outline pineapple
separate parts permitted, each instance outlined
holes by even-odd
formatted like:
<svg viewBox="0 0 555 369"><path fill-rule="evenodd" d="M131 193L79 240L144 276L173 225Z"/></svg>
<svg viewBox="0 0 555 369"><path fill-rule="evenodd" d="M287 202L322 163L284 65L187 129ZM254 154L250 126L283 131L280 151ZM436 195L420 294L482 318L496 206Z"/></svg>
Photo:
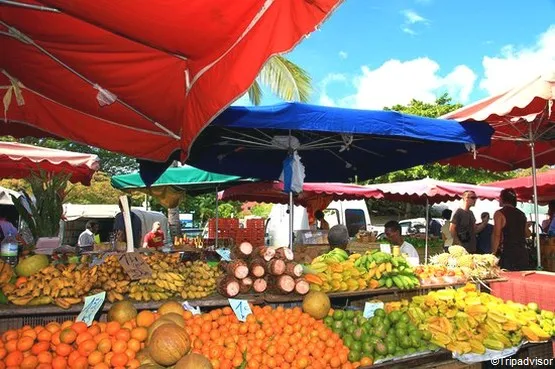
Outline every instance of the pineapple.
<svg viewBox="0 0 555 369"><path fill-rule="evenodd" d="M458 257L469 254L468 253L467 251L464 247L456 245L455 245L448 247L449 254L450 254L454 257Z"/></svg>

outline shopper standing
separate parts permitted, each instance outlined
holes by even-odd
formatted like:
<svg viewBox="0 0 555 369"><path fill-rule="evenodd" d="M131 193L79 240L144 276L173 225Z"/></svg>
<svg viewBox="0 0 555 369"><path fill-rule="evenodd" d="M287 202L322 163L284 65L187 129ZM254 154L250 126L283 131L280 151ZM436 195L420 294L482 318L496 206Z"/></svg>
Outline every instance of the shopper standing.
<svg viewBox="0 0 555 369"><path fill-rule="evenodd" d="M457 209L451 221L450 230L453 240L453 245L458 245L462 246L470 253L476 253L476 220L470 208L476 205L477 196L474 191L465 191L463 195L461 208Z"/></svg>
<svg viewBox="0 0 555 369"><path fill-rule="evenodd" d="M517 197L514 189L505 189L501 191L499 200L501 209L495 212L494 217L494 226L492 240L492 253L500 256L500 266L505 269L515 271L525 270L529 268L529 254L525 244L527 238L531 233L528 227L526 216L522 211L516 208Z"/></svg>

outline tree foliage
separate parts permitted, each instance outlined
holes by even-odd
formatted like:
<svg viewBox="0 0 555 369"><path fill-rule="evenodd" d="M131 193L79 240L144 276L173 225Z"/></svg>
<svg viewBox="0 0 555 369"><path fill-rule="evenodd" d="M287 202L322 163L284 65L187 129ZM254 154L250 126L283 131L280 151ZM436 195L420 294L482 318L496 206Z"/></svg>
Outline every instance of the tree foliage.
<svg viewBox="0 0 555 369"><path fill-rule="evenodd" d="M427 177L442 180L454 182L476 184L485 183L514 177L516 173L512 172L492 172L484 169L459 167L434 163L434 164L419 165L412 168L397 171L389 173L366 182L367 183L387 183L422 179ZM390 110L408 114L433 118L440 117L463 106L457 103L453 103L452 99L446 93L436 99L435 103L428 103L413 99L408 105L396 105L384 108L384 110ZM422 216L424 209L422 206L413 206L410 204L392 202L384 200L370 200L369 203L371 209L376 211L381 214L401 214L406 217L413 216Z"/></svg>

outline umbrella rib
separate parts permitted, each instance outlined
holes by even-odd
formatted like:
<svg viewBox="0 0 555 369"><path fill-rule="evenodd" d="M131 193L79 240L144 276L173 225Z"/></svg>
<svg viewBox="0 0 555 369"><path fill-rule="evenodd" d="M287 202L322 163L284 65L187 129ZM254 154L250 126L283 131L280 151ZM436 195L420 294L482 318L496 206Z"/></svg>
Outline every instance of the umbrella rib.
<svg viewBox="0 0 555 369"><path fill-rule="evenodd" d="M264 142L265 143L249 141L245 139L236 138L227 136L222 136L222 138L228 140L233 141L239 143L252 145L260 147L276 147L270 143Z"/></svg>
<svg viewBox="0 0 555 369"><path fill-rule="evenodd" d="M536 158L540 156L542 156L550 153L555 151L555 148L550 148L552 149L546 150L540 153L535 155ZM516 162L516 164L518 164L524 162L528 160L530 160L530 158L525 158L527 159L522 159Z"/></svg>
<svg viewBox="0 0 555 369"><path fill-rule="evenodd" d="M32 45L47 56L60 65L83 80L84 81L94 87L96 84L80 73L75 70L41 46L37 44L34 40L16 28L0 20L0 23L10 31L14 33L16 38L21 42L27 43ZM124 101L115 95L113 95L118 102L123 106L149 121L172 138L179 140L180 136L176 134L137 109Z"/></svg>
<svg viewBox="0 0 555 369"><path fill-rule="evenodd" d="M6 0L0 0L0 4L5 4L9 6L12 6L25 8L35 10L45 11L57 13L61 12L57 9L44 6L42 6L31 4L21 3L16 1Z"/></svg>
<svg viewBox="0 0 555 369"><path fill-rule="evenodd" d="M352 147L367 153L380 157L385 157L385 155L382 155L378 153L361 147L357 145L352 145Z"/></svg>
<svg viewBox="0 0 555 369"><path fill-rule="evenodd" d="M267 143L270 141L266 141L262 138L256 137L257 136L247 134L243 132L234 131L230 129L224 128L224 131L226 131L231 134L236 134L259 142L260 143ZM269 138L271 142L271 137L269 137Z"/></svg>
<svg viewBox="0 0 555 369"><path fill-rule="evenodd" d="M540 139L540 138L548 133L555 128L555 124L549 127L544 131L539 134L537 138Z"/></svg>

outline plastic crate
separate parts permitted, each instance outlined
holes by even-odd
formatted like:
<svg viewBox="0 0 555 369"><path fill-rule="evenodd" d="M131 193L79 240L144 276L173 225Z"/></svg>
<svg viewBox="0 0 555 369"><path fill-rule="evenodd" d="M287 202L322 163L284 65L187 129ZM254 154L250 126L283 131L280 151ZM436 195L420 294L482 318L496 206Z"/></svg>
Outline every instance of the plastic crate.
<svg viewBox="0 0 555 369"><path fill-rule="evenodd" d="M264 230L265 226L265 220L263 219L248 219L246 223L248 229L260 229Z"/></svg>

